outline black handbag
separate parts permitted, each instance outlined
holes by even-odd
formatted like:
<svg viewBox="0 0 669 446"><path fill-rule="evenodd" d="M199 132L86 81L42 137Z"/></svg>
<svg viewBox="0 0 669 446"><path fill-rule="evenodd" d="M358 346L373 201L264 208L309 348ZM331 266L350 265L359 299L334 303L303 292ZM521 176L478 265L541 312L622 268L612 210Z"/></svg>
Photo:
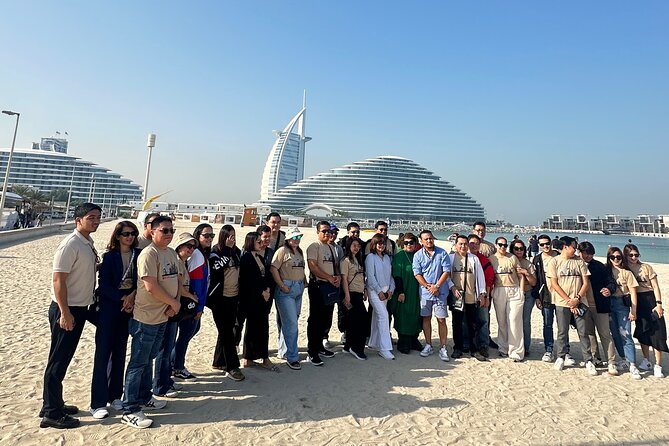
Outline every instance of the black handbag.
<svg viewBox="0 0 669 446"><path fill-rule="evenodd" d="M326 281L318 281L318 287L322 297L324 304L328 306L333 305L343 300L343 296L341 295L340 288L335 286L330 283ZM328 245L330 251L332 256L333 267L333 271L335 276L339 276L339 269L337 259L332 247Z"/></svg>
<svg viewBox="0 0 669 446"><path fill-rule="evenodd" d="M194 317L197 311L197 302L190 298L185 296L180 296L180 302L181 304L179 312L175 315L169 318L169 322L177 322Z"/></svg>

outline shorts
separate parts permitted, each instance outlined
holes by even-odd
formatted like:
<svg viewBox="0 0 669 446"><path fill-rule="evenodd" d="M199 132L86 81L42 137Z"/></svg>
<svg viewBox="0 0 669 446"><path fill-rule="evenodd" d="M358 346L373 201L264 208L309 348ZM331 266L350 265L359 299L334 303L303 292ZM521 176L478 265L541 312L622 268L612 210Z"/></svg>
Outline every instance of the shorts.
<svg viewBox="0 0 669 446"><path fill-rule="evenodd" d="M446 303L439 300L428 300L421 298L421 305L420 316L426 317L434 315L436 317L440 319L447 318L448 316L448 311Z"/></svg>

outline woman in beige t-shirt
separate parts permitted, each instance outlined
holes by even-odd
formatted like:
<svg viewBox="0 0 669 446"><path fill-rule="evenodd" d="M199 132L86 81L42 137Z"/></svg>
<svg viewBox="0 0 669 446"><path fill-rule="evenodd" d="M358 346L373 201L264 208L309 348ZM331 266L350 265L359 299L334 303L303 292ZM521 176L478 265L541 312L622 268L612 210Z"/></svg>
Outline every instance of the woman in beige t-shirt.
<svg viewBox="0 0 669 446"><path fill-rule="evenodd" d="M346 339L343 350L349 353L359 360L365 360L367 357L364 351L366 333L369 325L366 308L364 302L366 299L365 276L363 267L359 259L359 255L362 245L361 239L355 237L348 237L346 245L346 255L340 264L341 277L342 277L341 283L344 294L344 299L343 303L347 309L348 313L348 322L346 328Z"/></svg>
<svg viewBox="0 0 669 446"><path fill-rule="evenodd" d="M525 355L528 355L531 343L531 314L532 310L535 305L535 301L532 295L532 289L537 282L534 264L527 259L527 249L523 241L518 239L511 242L511 251L516 257L520 264L516 269L517 273L525 277L525 284L523 290L524 297L523 314L523 337L524 341Z"/></svg>
<svg viewBox="0 0 669 446"><path fill-rule="evenodd" d="M522 292L525 281L525 276L518 273L519 262L516 256L507 253L508 245L506 238L498 237L495 242L498 250L489 258L495 274L495 280L492 294L498 325L498 336L497 343L499 347L499 355L503 357L507 356L517 362L523 361L525 352L523 334L523 314L524 296Z"/></svg>
<svg viewBox="0 0 669 446"><path fill-rule="evenodd" d="M274 254L271 266L272 277L277 286L275 294L276 305L281 321L281 331L286 344L286 357L288 367L294 370L301 370L297 343L298 335L298 320L301 312L302 298L306 281L305 274L305 264L304 255L300 247L300 242L302 238L302 232L296 227L289 230L286 236L284 244Z"/></svg>
<svg viewBox="0 0 669 446"><path fill-rule="evenodd" d="M649 359L649 347L653 347L655 357L654 376L660 378L664 377L661 365L661 355L663 351L668 352L666 324L662 304L662 297L656 274L651 265L641 262L638 248L633 244L628 244L623 248L624 255L630 269L638 283L637 298L637 318L633 336L637 338L641 346L642 353L644 357L638 368L642 370L650 370L652 365Z"/></svg>

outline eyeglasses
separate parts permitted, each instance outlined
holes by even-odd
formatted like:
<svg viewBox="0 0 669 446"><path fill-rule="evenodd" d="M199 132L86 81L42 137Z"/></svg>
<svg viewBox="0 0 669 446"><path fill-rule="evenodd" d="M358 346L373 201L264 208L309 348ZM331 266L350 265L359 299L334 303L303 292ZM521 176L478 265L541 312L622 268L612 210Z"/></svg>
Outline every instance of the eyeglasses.
<svg viewBox="0 0 669 446"><path fill-rule="evenodd" d="M378 228L378 231L381 232L387 232L388 230L387 228L383 228L382 227Z"/></svg>
<svg viewBox="0 0 669 446"><path fill-rule="evenodd" d="M169 234L174 234L176 231L176 229L172 228L159 228L161 229L157 229L157 231L161 232L166 235Z"/></svg>
<svg viewBox="0 0 669 446"><path fill-rule="evenodd" d="M355 234L359 235L360 234L360 230L354 230L350 231L351 234Z"/></svg>
<svg viewBox="0 0 669 446"><path fill-rule="evenodd" d="M415 241L411 240L405 240L404 243L405 246L411 245L415 245Z"/></svg>
<svg viewBox="0 0 669 446"><path fill-rule="evenodd" d="M298 236L294 236L289 239L293 240L302 240L300 239L304 236L300 235L296 235Z"/></svg>
<svg viewBox="0 0 669 446"><path fill-rule="evenodd" d="M522 246L516 245L518 246L514 246L513 249L519 251L523 251L526 249Z"/></svg>
<svg viewBox="0 0 669 446"><path fill-rule="evenodd" d="M123 237L136 237L138 234L138 232L132 231L124 231L126 232L121 232L119 235Z"/></svg>
<svg viewBox="0 0 669 446"><path fill-rule="evenodd" d="M216 236L212 233L207 233L205 234L200 234L200 236L206 239L212 239Z"/></svg>
<svg viewBox="0 0 669 446"><path fill-rule="evenodd" d="M380 241L375 244L378 246L386 246L386 242L384 241Z"/></svg>
<svg viewBox="0 0 669 446"><path fill-rule="evenodd" d="M507 248L508 246L508 244L498 243L497 242L497 246L501 247L502 248Z"/></svg>
<svg viewBox="0 0 669 446"><path fill-rule="evenodd" d="M186 245L182 245L186 248L190 250L192 250L196 248L196 245L194 244L184 244Z"/></svg>
<svg viewBox="0 0 669 446"><path fill-rule="evenodd" d="M608 258L613 261L614 260L622 260L622 256L618 255L610 255Z"/></svg>
<svg viewBox="0 0 669 446"><path fill-rule="evenodd" d="M635 258L641 257L639 253L630 253L629 252L628 257Z"/></svg>

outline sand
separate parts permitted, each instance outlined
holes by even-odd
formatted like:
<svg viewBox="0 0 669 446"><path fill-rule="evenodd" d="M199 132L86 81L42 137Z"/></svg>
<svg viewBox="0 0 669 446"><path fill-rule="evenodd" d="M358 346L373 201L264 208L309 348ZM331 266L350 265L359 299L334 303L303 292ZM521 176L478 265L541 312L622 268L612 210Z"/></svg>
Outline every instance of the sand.
<svg viewBox="0 0 669 446"><path fill-rule="evenodd" d="M614 378L601 371L598 377L589 377L583 368L567 368L561 373L539 360L543 350L540 312L532 312L532 355L524 364L496 358L485 364L469 358L444 363L435 355L424 359L415 352L387 361L368 350L370 359L363 363L335 348L337 355L318 368L305 361L301 371L290 370L279 359L281 373L272 373L258 367L243 370L248 379L235 383L210 367L216 335L210 312L205 313L201 332L192 340L185 364L199 379L184 383L184 390L165 409L154 413L154 427L140 431L120 424L120 413L110 410L110 418L97 422L87 411L90 404L90 385L94 347L94 327L88 323L64 383L64 400L79 407L82 426L72 430L40 429L37 415L42 403L42 385L50 338L47 316L53 252L65 233L0 249L0 275L2 308L5 315L0 330L0 444L257 444L493 444L572 445L669 444L669 413L666 409L669 379L658 380L645 373L643 381L633 382L627 374ZM305 356L308 301L305 294L300 321L299 351ZM105 222L93 236L99 251L103 249L115 224ZM669 265L655 265L664 294L669 293ZM270 354L276 353L274 311L270 316ZM575 359L582 359L574 329L570 333ZM301 244L305 247L316 238L316 230L308 230ZM192 230L195 224L177 223L178 230ZM239 241L252 228L240 228L236 237ZM330 339L339 339L335 320ZM669 373L669 354L663 358L663 367ZM491 327L494 339L497 327L492 316Z"/></svg>

